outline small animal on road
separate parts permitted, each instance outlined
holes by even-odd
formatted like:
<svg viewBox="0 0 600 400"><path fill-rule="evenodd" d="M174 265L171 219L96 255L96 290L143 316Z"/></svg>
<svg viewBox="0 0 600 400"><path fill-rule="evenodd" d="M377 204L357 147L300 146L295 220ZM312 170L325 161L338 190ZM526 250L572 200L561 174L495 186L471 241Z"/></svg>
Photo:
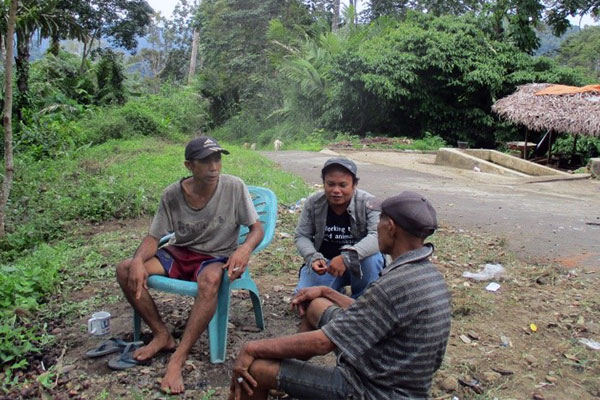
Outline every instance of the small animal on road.
<svg viewBox="0 0 600 400"><path fill-rule="evenodd" d="M279 151L283 145L283 142L281 140L277 139L274 142L274 147L275 151Z"/></svg>

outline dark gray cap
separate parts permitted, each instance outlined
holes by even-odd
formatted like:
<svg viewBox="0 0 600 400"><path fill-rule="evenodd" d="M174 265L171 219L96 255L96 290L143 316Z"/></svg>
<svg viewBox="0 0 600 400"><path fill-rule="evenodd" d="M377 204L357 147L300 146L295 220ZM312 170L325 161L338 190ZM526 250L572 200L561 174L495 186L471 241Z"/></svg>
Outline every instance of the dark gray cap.
<svg viewBox="0 0 600 400"><path fill-rule="evenodd" d="M326 161L322 169L322 176L324 177L325 172L327 168L333 165L338 165L344 168L350 172L354 177L357 177L357 167L355 163L351 160L346 158L331 158Z"/></svg>
<svg viewBox="0 0 600 400"><path fill-rule="evenodd" d="M216 152L224 153L225 154L229 154L228 151L219 146L218 142L214 139L206 136L202 136L191 140L186 146L185 151L185 160L198 160L203 159Z"/></svg>
<svg viewBox="0 0 600 400"><path fill-rule="evenodd" d="M437 222L436 211L428 200L420 194L409 191L404 191L398 195L390 197L382 201L376 199L368 202L367 207L374 210L379 211L388 216L400 227L414 236L424 239L434 233L437 228Z"/></svg>

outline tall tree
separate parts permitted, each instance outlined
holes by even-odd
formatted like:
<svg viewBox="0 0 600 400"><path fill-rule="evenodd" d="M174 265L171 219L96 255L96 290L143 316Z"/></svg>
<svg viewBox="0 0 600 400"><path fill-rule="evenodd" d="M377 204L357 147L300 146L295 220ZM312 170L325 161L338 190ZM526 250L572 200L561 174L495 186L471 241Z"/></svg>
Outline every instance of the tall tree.
<svg viewBox="0 0 600 400"><path fill-rule="evenodd" d="M188 84L191 83L195 75L196 68L198 55L198 50L199 40L200 34L198 29L194 29L190 60L189 66L188 77Z"/></svg>
<svg viewBox="0 0 600 400"><path fill-rule="evenodd" d="M14 37L18 0L11 0L9 8L7 26L5 39L6 43L5 74L5 90L3 116L4 138L4 148L5 168L0 197L0 237L5 236L5 224L6 210L12 186L14 174L13 146L12 139L12 67L14 47Z"/></svg>
<svg viewBox="0 0 600 400"><path fill-rule="evenodd" d="M85 64L86 60L94 46L101 38L106 37L114 45L133 51L137 48L137 36L143 36L145 29L151 22L153 10L146 0L73 0L68 2L73 13L77 15L78 20L88 33L84 46L82 57L82 69Z"/></svg>
<svg viewBox="0 0 600 400"><path fill-rule="evenodd" d="M482 25L487 25L489 33L494 39L502 41L509 41L522 51L531 54L539 47L540 42L535 30L542 23L544 7L540 1L536 0L498 0L487 5L481 14Z"/></svg>
<svg viewBox="0 0 600 400"><path fill-rule="evenodd" d="M568 17L591 15L597 22L600 18L600 0L557 0L559 1L552 2L546 18L547 23L552 27L555 34L559 35L565 32L570 27L570 23Z"/></svg>
<svg viewBox="0 0 600 400"><path fill-rule="evenodd" d="M298 0L204 0L200 5L200 37L204 62L203 73L203 94L211 98L211 109L213 120L221 123L239 111L239 105L251 99L262 86L262 80L271 76L272 69L267 50L271 44L265 39L270 20L278 18L286 22L295 20L295 15L305 16L305 8L300 9Z"/></svg>
<svg viewBox="0 0 600 400"><path fill-rule="evenodd" d="M19 121L22 120L22 111L28 106L28 93L30 46L34 34L38 33L40 39L49 37L62 28L70 26L68 30L73 38L81 39L85 39L85 34L79 25L65 13L55 7L57 3L55 0L23 0L19 2L15 29L17 41L17 55L15 59L16 64L17 94L15 101L16 116Z"/></svg>
<svg viewBox="0 0 600 400"><path fill-rule="evenodd" d="M332 5L333 13L331 30L334 32L338 30L339 26L340 8L340 0L332 0Z"/></svg>

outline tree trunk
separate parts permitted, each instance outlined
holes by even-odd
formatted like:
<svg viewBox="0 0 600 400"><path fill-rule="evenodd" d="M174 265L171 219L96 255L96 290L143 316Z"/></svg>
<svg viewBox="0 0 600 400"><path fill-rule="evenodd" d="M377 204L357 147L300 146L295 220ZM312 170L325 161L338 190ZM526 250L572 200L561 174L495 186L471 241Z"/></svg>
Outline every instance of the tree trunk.
<svg viewBox="0 0 600 400"><path fill-rule="evenodd" d="M197 62L198 51L199 33L198 29L194 29L193 36L193 41L192 45L190 62L188 74L188 84L191 84L195 74Z"/></svg>
<svg viewBox="0 0 600 400"><path fill-rule="evenodd" d="M83 73L87 59L87 58L91 52L93 45L94 39L98 33L97 30L94 34L89 37L89 41L84 41L84 45L82 54L82 58L80 68L80 73Z"/></svg>
<svg viewBox="0 0 600 400"><path fill-rule="evenodd" d="M57 33L53 33L51 37L51 43L49 48L49 52L55 56L59 55L60 46L60 42L59 37Z"/></svg>
<svg viewBox="0 0 600 400"><path fill-rule="evenodd" d="M11 0L10 5L6 38L5 78L5 90L3 115L5 162L5 173L0 194L0 237L5 236L5 225L6 209L12 186L14 171L12 136L12 62L14 54L14 32L17 6L18 0Z"/></svg>
<svg viewBox="0 0 600 400"><path fill-rule="evenodd" d="M17 95L15 99L15 112L17 121L22 121L23 113L23 109L28 106L28 88L30 48L31 34L17 30L17 55L15 59L16 69L16 73Z"/></svg>
<svg viewBox="0 0 600 400"><path fill-rule="evenodd" d="M6 54L5 43L4 38L0 37L0 54L1 60L0 60L3 66L5 63L6 58Z"/></svg>
<svg viewBox="0 0 600 400"><path fill-rule="evenodd" d="M333 33L334 32L338 30L339 24L340 4L340 0L332 0L333 4L333 10L332 25L331 29Z"/></svg>

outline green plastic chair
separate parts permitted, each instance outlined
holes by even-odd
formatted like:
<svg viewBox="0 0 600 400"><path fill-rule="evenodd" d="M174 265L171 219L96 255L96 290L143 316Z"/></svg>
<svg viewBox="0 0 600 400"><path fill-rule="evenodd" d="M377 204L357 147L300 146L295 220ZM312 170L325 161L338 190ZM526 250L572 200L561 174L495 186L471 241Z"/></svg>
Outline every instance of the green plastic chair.
<svg viewBox="0 0 600 400"><path fill-rule="evenodd" d="M225 272L218 293L217 307L215 313L208 326L208 331L210 350L210 363L223 363L226 357L227 337L227 327L229 318L230 296L232 290L248 290L251 297L255 316L256 324L259 329L264 329L264 321L258 289L247 268L238 279L231 282ZM277 200L275 195L271 190L260 187L248 186L254 205L264 229L264 237L254 251L256 253L266 247L272 240L274 236L277 214ZM197 293L197 283L179 280L157 275L153 275L148 278L148 287L153 289L170 293L196 297ZM139 341L141 328L141 317L134 309L134 341ZM243 243L249 231L247 227L241 226L238 242ZM162 238L159 243L159 247L167 243L174 234L170 234Z"/></svg>

